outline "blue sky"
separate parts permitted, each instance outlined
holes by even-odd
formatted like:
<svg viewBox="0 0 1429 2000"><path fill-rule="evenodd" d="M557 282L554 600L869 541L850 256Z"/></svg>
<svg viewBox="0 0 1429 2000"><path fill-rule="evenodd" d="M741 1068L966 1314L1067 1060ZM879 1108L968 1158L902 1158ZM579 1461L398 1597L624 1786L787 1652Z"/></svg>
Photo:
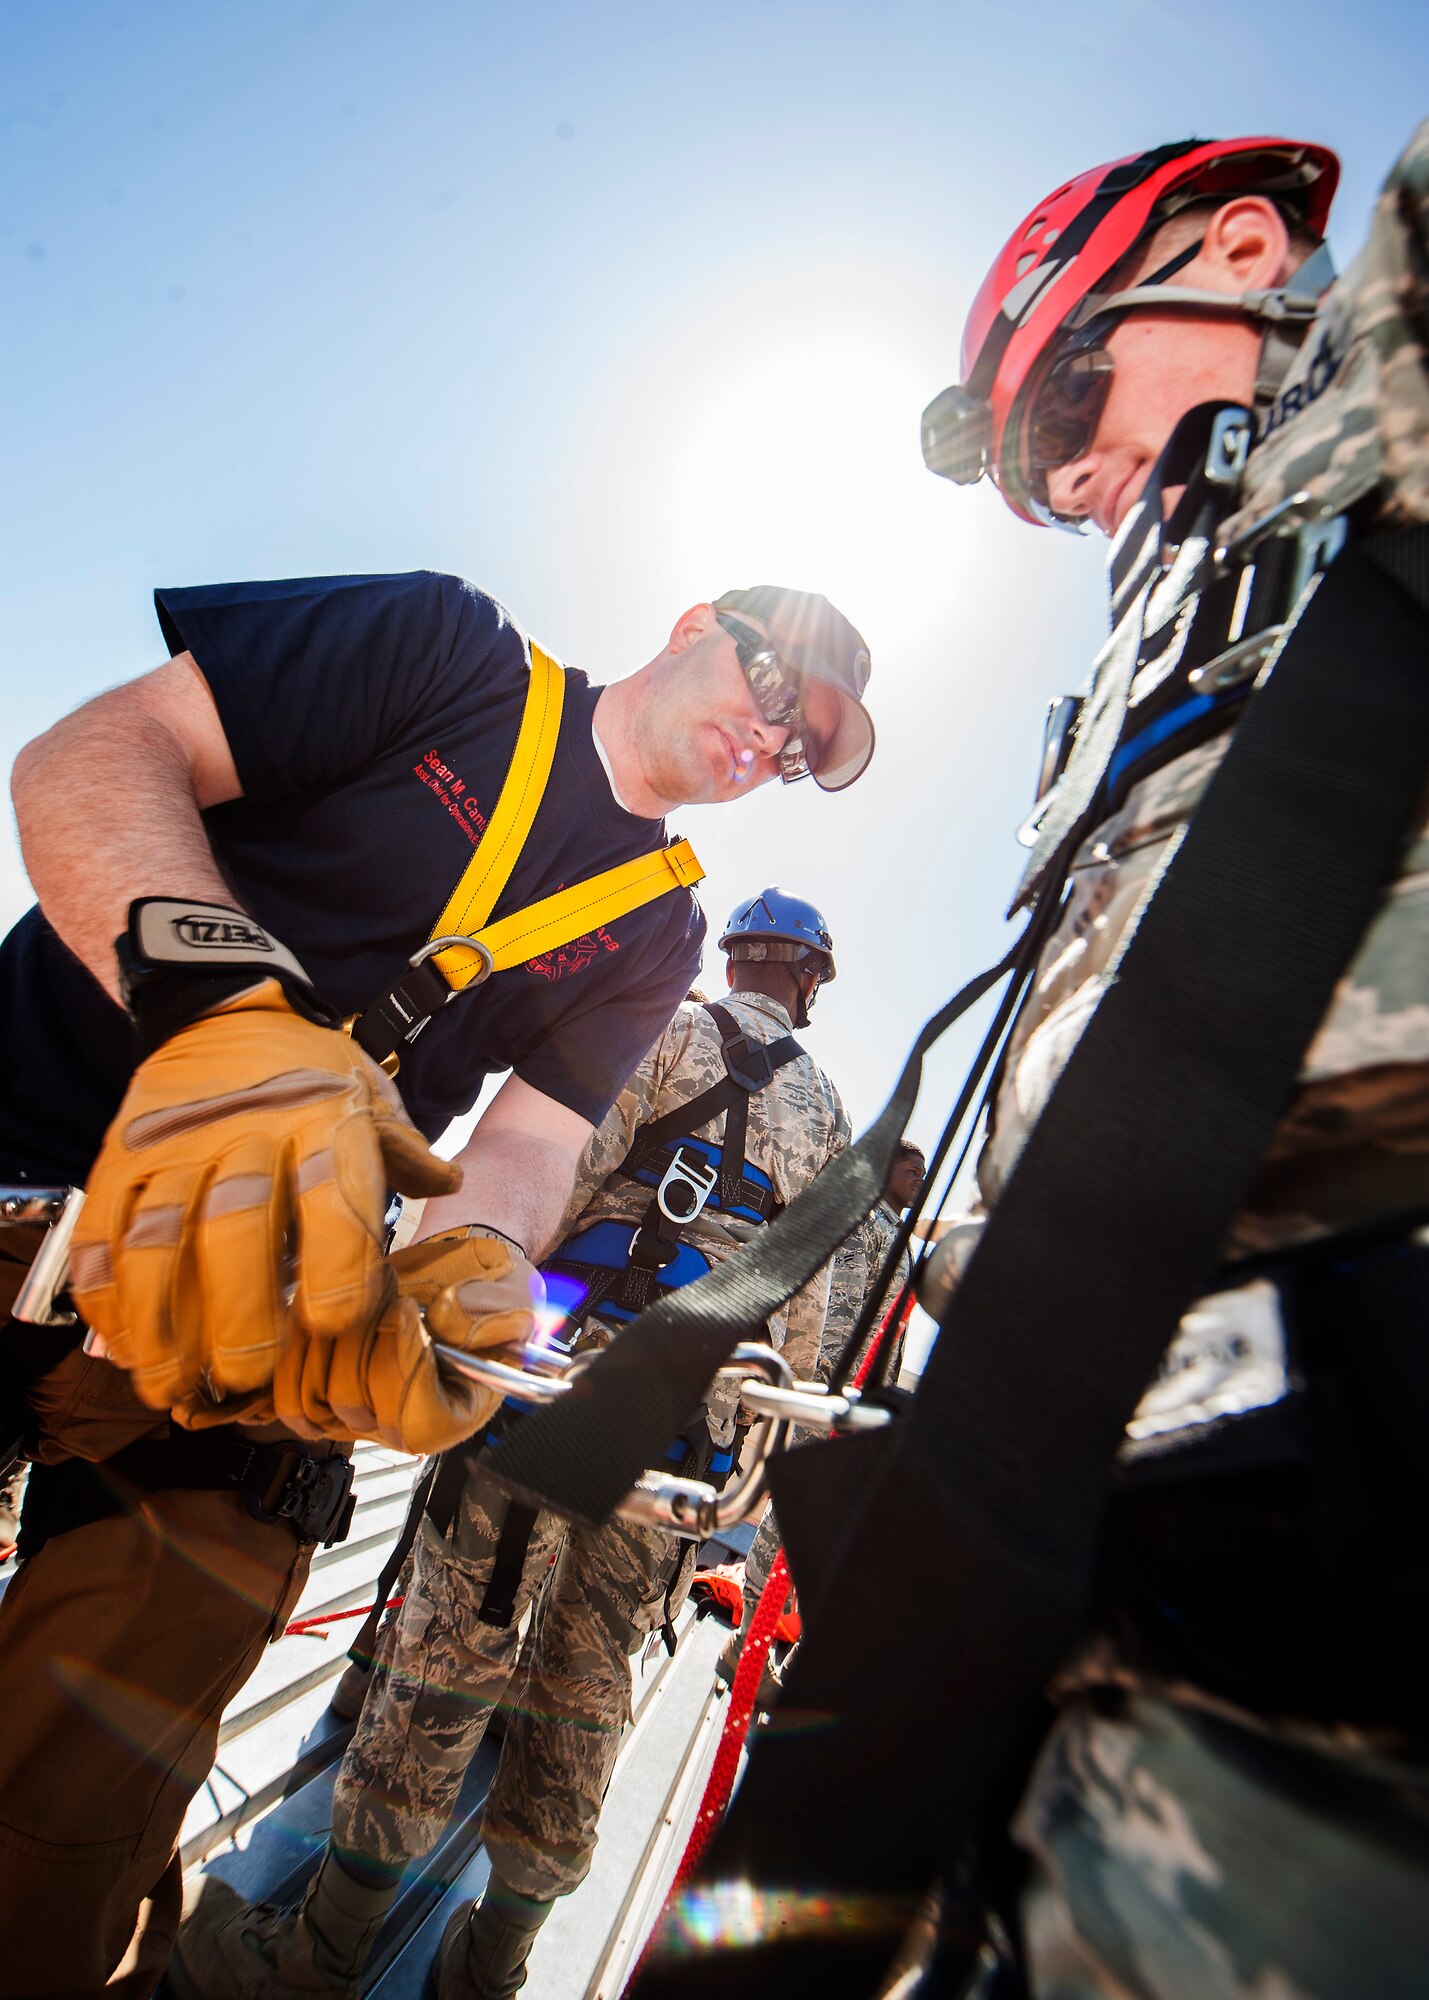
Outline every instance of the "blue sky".
<svg viewBox="0 0 1429 2000"><path fill-rule="evenodd" d="M917 1022L964 977L999 951L1046 699L1079 681L1102 626L1100 546L1016 524L988 488L959 492L922 471L916 433L922 403L954 377L962 315L986 264L1019 216L1070 171L1185 133L1280 132L1329 141L1346 160L1332 240L1343 263L1358 244L1375 187L1424 106L1429 7L1375 0L1358 7L1105 0L1095 6L926 4L600 5L528 0L520 9L442 0L233 0L4 0L0 7L0 326L3 330L4 760L60 711L163 657L149 599L155 583L428 567L459 571L498 594L551 650L607 679L652 657L683 607L734 584L773 580L826 590L860 625L871 645L880 752L869 777L839 799L805 786L678 818L707 861L712 917L772 879L818 900L836 930L841 979L824 995L811 1039L863 1124L879 1106ZM934 1065L914 1134L930 1141L972 1043L971 1028ZM0 854L0 917L25 907L24 875L10 839ZM112 823L124 801L91 798L75 774L75 812Z"/></svg>

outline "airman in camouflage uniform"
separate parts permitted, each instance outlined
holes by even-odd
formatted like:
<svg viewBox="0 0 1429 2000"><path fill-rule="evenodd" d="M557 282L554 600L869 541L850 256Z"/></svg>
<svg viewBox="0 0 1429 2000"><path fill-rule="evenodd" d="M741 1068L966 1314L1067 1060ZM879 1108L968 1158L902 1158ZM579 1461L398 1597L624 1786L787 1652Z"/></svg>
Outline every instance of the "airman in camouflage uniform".
<svg viewBox="0 0 1429 2000"><path fill-rule="evenodd" d="M1422 1467L1424 1404L1410 1377L1380 1382L1369 1437L1355 1433L1353 1484L1342 1491L1312 1458L1315 1509L1295 1506L1308 1474L1205 1472L1178 1488L1186 1515L1168 1529L1166 1448L1225 1439L1240 1418L1304 1389L1286 1352L1282 1300L1340 1354L1383 1321L1377 1299L1351 1287L1375 1255L1397 1262L1389 1312L1405 1317L1404 1284L1429 1299L1423 1252L1406 1233L1380 1253L1354 1250L1354 1233L1429 1209L1429 822L1407 841L1401 872L1337 988L1228 1246L1228 1260L1275 1252L1271 1273L1193 1308L1130 1426L1121 1459L1128 1474L1155 1448L1162 1510L1130 1515L1141 1576L1060 1680L1061 1718L1044 1747L1013 1828L1032 1865L1021 1911L1029 1986L1035 1996L1397 1996L1421 1993L1429 1954L1429 1795L1423 1710L1393 1680L1395 1640L1409 1630L1387 1546L1396 1529L1418 1539L1412 1515L1374 1508L1415 1425ZM1429 123L1390 173L1361 255L1326 295L1277 391L1260 412L1245 471L1214 541L1232 550L1280 507L1282 525L1350 514L1349 532L1429 521ZM1070 891L1009 1044L978 1173L983 1213L995 1203L1230 737L1226 731L1160 763L1086 838L1072 863ZM1120 458L1108 400L1076 456L1043 473L1047 508L1115 531L1141 490ZM978 1241L976 1216L939 1245L922 1302L936 1312ZM1175 250L1164 209L1105 287L1134 286ZM1225 179L1196 217L1246 210L1246 183ZM1193 324L1185 315L1141 326L1143 356ZM1117 386L1138 357L1111 340ZM1153 612L1162 622L1177 609L1171 576ZM1343 1263L1306 1253L1349 1236ZM1173 1599L1158 1627L1146 1606L1159 1592ZM1365 1691L1364 1711L1334 1699L1348 1686ZM1357 1600L1346 1577L1359 1563L1366 1577ZM1224 399L1250 401L1232 374ZM1320 1672L1324 1653L1352 1670Z"/></svg>
<svg viewBox="0 0 1429 2000"><path fill-rule="evenodd" d="M594 1529L543 1510L535 1515L505 1622L491 1622L487 1600L511 1502L489 1469L492 1452L468 1468L448 1526L424 1517L413 1548L404 1602L379 1633L371 1686L334 1788L332 1844L301 1912L236 1911L220 1919L231 1935L245 1927L263 1943L267 1965L237 1944L231 1986L205 1985L207 1999L356 1992L361 1965L409 1861L426 1854L439 1838L495 1706L507 1705L505 1740L481 1828L493 1875L481 1907L459 1911L442 1949L443 2000L514 1993L535 1933L555 1898L576 1888L589 1870L600 1810L631 1709L631 1656L679 1611L689 1587L695 1544L617 1519ZM727 1078L721 1031L705 1005L686 1000L630 1079L585 1151L558 1238L564 1244L603 1221L639 1225L652 1201L652 1188L619 1173L637 1133ZM745 1164L767 1175L779 1205L787 1204L849 1142L850 1124L835 1085L802 1050L748 1097ZM831 939L773 957L762 938L752 947L727 931L732 991L724 1005L749 1043L772 1045L808 1022L807 1002L833 971ZM769 1323L769 1337L802 1376L816 1365L830 1288L826 1266ZM681 1229L681 1238L715 1263L734 1254L759 1227L709 1205ZM714 1441L732 1438L737 1400L710 1413ZM582 1336L603 1343L616 1327L589 1315ZM724 1115L687 1135L719 1141ZM535 1615L524 1648L517 1628L531 1605Z"/></svg>
<svg viewBox="0 0 1429 2000"><path fill-rule="evenodd" d="M1294 497L1297 516L1368 509L1379 526L1429 521L1429 380L1425 349L1429 291L1429 125L1426 121L1386 182L1364 250L1330 292L1261 428L1234 510L1219 532L1228 545ZM1429 1198L1429 825L1426 818L1409 848L1396 888L1363 941L1306 1056L1299 1091L1278 1130L1230 1248L1242 1254L1270 1250L1380 1215L1421 1209ZM1168 845L1193 811L1230 740L1223 734L1154 771L1088 838L1072 864L1072 899L1043 953L1033 1003L1024 1008L1011 1042L993 1130L979 1162L979 1188L991 1206L1101 992L1130 924L1166 859Z"/></svg>

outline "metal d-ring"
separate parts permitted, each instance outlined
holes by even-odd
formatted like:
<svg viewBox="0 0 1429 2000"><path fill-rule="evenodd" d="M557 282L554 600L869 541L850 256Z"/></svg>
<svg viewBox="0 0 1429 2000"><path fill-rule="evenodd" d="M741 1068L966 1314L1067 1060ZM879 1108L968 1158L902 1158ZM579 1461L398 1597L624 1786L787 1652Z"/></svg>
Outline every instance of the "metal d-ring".
<svg viewBox="0 0 1429 2000"><path fill-rule="evenodd" d="M488 946L477 937L451 933L431 939L409 959L409 965L414 969L442 950L454 947L464 947L476 953L481 962L481 969L475 976L464 981L462 988L453 988L447 1002L458 997L459 991L482 984L494 971L494 957Z"/></svg>

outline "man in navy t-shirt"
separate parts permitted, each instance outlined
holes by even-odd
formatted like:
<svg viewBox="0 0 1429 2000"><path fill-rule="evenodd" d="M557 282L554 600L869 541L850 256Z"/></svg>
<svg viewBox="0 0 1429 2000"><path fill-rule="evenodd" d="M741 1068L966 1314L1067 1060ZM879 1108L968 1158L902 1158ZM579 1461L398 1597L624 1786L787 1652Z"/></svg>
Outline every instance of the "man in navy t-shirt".
<svg viewBox="0 0 1429 2000"><path fill-rule="evenodd" d="M245 1329L277 1323L284 1364L298 1358L305 1437L387 1432L382 1398L451 1397L420 1331L393 1327L378 1225L386 1184L432 1193L419 1233L449 1269L472 1243L473 1277L505 1277L471 1314L496 1313L557 1228L585 1141L684 993L700 959L704 918L685 887L498 973L441 1009L402 1055L396 1091L334 1026L386 991L425 942L484 833L511 763L530 682L527 642L500 604L457 579L424 573L159 591L169 664L87 704L20 753L13 784L22 842L39 903L0 946L0 1012L9 1058L0 1081L0 1180L90 1184L90 1211L115 1219L76 1252L75 1289L131 1374L74 1347L50 1366L42 1337L11 1327L10 1356L22 1354L37 1507L28 1556L0 1611L0 1846L1 1993L99 1987L123 1961L122 1992L148 1993L167 1952L178 1882L174 1845L188 1799L210 1765L220 1713L303 1583L324 1448L223 1419L285 1410L270 1359L238 1395ZM777 775L841 789L872 755L863 640L826 600L761 586L686 611L655 660L603 689L569 672L549 783L493 913L495 920L666 844L664 815L676 805L734 800ZM502 1070L510 1072L450 1172L424 1148ZM192 960L155 948L152 898L216 913L184 934ZM315 1395L312 1384L360 1353L359 1391ZM243 941L259 971L217 957L213 938ZM187 1397L156 1393L172 1368Z"/></svg>

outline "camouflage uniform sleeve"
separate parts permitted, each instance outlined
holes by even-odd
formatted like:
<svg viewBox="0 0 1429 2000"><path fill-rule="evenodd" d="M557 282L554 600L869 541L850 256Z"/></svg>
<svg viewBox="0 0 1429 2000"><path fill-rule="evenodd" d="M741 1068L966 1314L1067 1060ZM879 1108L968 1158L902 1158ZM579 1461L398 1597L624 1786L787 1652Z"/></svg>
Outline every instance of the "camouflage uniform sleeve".
<svg viewBox="0 0 1429 2000"><path fill-rule="evenodd" d="M690 1038L692 1009L683 1003L666 1029L639 1064L588 1143L577 1169L575 1185L555 1241L564 1243L598 1190L626 1157L638 1126L660 1115L657 1108L663 1082L680 1061Z"/></svg>
<svg viewBox="0 0 1429 2000"><path fill-rule="evenodd" d="M1381 208L1394 210L1406 235L1405 271L1399 286L1401 305L1398 327L1389 334L1384 355L1384 403L1390 414L1386 423L1386 469L1396 504L1392 510L1396 517L1419 522L1429 518L1429 120L1423 121L1391 175L1381 198Z"/></svg>
<svg viewBox="0 0 1429 2000"><path fill-rule="evenodd" d="M783 1355L798 1379L813 1379L820 1369L822 1364L822 1347L830 1289L830 1266L826 1264L795 1294L784 1309Z"/></svg>
<svg viewBox="0 0 1429 2000"><path fill-rule="evenodd" d="M836 1259L819 1270L769 1322L774 1344L780 1347L798 1379L827 1379L823 1371L823 1354L827 1343L826 1316L830 1308L831 1277L836 1267ZM851 1140L851 1124L836 1085L826 1079L834 1117L822 1170Z"/></svg>
<svg viewBox="0 0 1429 2000"><path fill-rule="evenodd" d="M837 1252L832 1264L828 1308L817 1367L818 1378L826 1384L836 1360L854 1327L871 1280L869 1226L866 1218Z"/></svg>

